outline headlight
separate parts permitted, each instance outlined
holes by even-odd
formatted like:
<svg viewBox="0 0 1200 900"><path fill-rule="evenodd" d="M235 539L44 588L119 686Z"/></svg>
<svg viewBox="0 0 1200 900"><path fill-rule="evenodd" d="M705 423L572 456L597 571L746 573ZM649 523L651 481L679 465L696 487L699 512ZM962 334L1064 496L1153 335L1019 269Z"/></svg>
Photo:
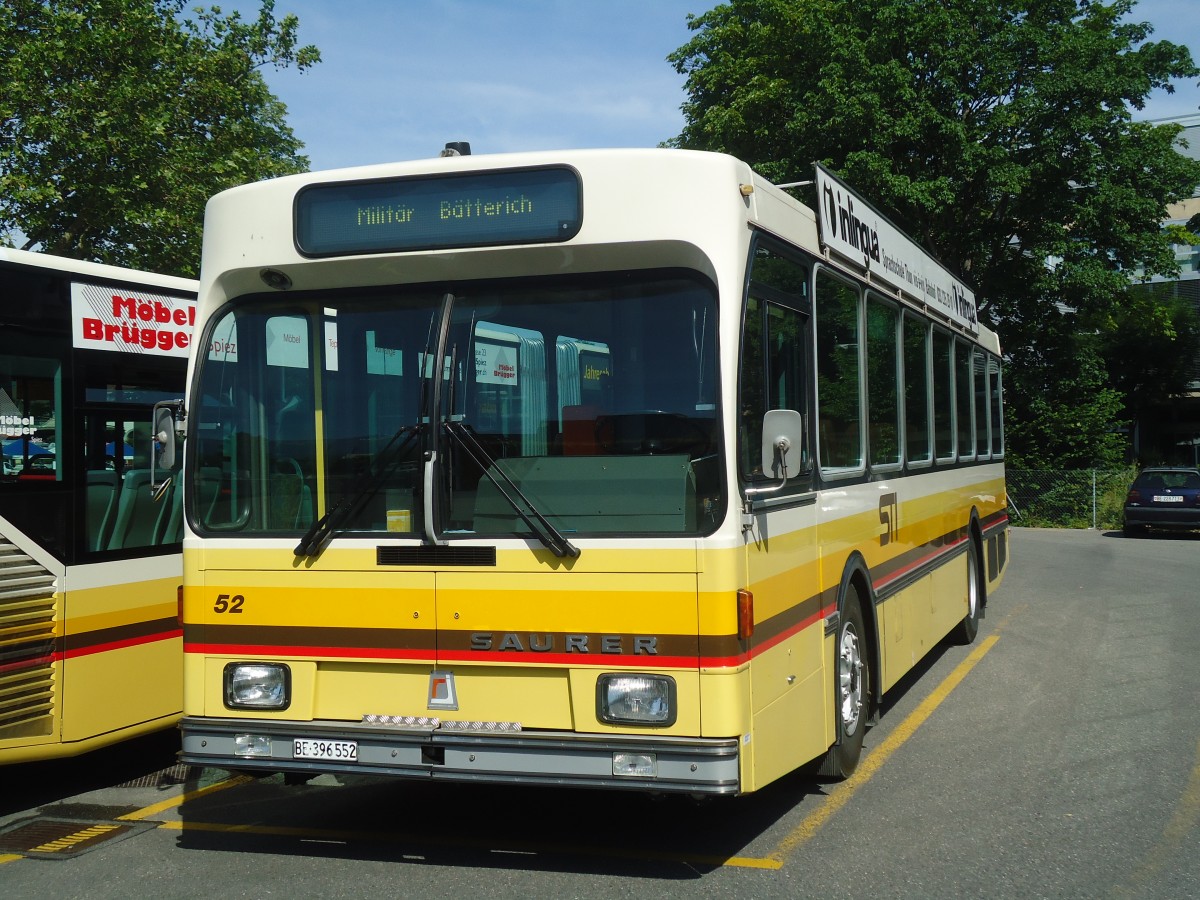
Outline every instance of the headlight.
<svg viewBox="0 0 1200 900"><path fill-rule="evenodd" d="M670 726L677 720L675 679L664 675L632 674L601 674L597 682L597 716L600 721L611 724Z"/></svg>
<svg viewBox="0 0 1200 900"><path fill-rule="evenodd" d="M254 664L240 663L231 663L224 668L225 705L232 709L258 709L279 710L286 709L290 702L290 670L286 665L261 663Z"/></svg>

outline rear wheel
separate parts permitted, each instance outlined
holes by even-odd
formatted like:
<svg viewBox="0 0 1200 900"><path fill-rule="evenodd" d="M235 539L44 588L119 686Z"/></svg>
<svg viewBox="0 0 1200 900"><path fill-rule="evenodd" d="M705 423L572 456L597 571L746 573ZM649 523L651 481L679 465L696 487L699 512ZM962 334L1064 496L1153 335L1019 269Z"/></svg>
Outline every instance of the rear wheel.
<svg viewBox="0 0 1200 900"><path fill-rule="evenodd" d="M848 591L840 621L836 649L836 670L834 684L838 740L827 752L818 771L820 775L835 778L848 778L856 769L861 753L870 707L870 673L861 604L856 590L852 586Z"/></svg>
<svg viewBox="0 0 1200 900"><path fill-rule="evenodd" d="M977 634L983 599L982 582L979 563L979 552L975 539L969 539L967 558L967 597L968 607L966 615L956 628L955 638L959 644L969 644L973 642Z"/></svg>

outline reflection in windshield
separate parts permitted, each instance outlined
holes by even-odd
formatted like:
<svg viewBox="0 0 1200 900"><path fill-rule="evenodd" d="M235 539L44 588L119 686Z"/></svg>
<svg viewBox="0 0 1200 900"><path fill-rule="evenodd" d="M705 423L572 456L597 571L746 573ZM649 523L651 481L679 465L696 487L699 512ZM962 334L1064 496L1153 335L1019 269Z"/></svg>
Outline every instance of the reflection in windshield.
<svg viewBox="0 0 1200 900"><path fill-rule="evenodd" d="M449 539L462 535L531 536L563 549L573 534L638 533L701 533L714 527L720 504L715 296L709 282L675 271L318 294L307 296L258 295L234 304L213 330L191 405L195 519L201 531L235 534L279 533L302 537L297 553L317 553L333 532ZM469 434L477 453L448 433ZM514 507L510 483L525 500ZM432 417L447 427L425 429Z"/></svg>

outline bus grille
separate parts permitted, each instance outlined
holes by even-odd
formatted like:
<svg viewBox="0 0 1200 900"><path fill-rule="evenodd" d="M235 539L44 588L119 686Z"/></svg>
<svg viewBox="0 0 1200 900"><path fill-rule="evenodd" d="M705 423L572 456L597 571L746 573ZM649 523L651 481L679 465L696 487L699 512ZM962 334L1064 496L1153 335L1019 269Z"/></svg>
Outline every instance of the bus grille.
<svg viewBox="0 0 1200 900"><path fill-rule="evenodd" d="M7 540L0 536L0 739L51 735L54 721L56 600L54 575Z"/></svg>

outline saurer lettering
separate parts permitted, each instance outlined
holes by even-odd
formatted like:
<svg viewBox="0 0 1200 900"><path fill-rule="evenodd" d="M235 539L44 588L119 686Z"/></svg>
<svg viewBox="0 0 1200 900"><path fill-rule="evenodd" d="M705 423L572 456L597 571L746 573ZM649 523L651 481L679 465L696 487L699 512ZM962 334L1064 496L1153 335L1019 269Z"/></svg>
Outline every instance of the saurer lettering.
<svg viewBox="0 0 1200 900"><path fill-rule="evenodd" d="M594 653L607 654L658 655L657 636L629 635L596 635L582 634L473 632L470 641L470 649L474 651L525 652L543 653L550 652L587 654Z"/></svg>

